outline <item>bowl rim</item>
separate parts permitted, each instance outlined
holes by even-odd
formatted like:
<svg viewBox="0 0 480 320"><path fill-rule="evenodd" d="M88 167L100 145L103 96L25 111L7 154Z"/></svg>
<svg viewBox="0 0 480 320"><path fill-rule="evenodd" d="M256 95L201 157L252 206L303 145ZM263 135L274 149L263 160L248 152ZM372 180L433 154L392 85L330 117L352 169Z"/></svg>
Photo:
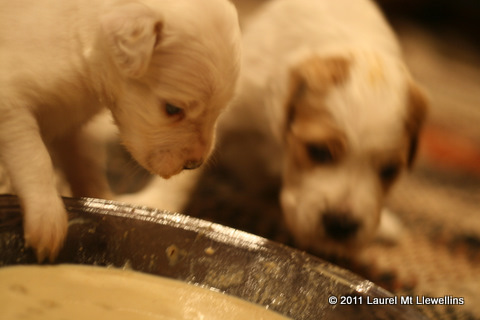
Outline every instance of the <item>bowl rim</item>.
<svg viewBox="0 0 480 320"><path fill-rule="evenodd" d="M201 239L205 239L213 243L244 252L258 259L263 257L286 258L281 260L282 270L296 270L300 273L310 268L308 276L322 277L326 279L334 280L337 285L342 286L352 295L390 298L395 296L390 292L368 280L361 277L346 269L337 266L318 257L309 254L305 252L259 236L216 223L178 213L110 200L91 198L78 198L62 197L69 215L82 214L87 213L98 217L102 220L119 218L181 230L192 234L195 239L201 235ZM12 195L0 195L0 226L8 224L8 217L11 223L18 223L18 217L8 216L21 210L19 198ZM181 277L176 279L197 285L204 286L259 304L291 317L295 310L281 310L276 304L253 301L240 293L216 287L210 283L202 283L198 277L185 278ZM391 305L392 310L401 314L403 319L427 319L417 309L402 305ZM317 317L296 317L294 319L313 319ZM316 301L320 304L326 304L326 301ZM329 306L333 309L341 306ZM143 272L152 273L144 270L137 270ZM6 223L1 221L7 217Z"/></svg>

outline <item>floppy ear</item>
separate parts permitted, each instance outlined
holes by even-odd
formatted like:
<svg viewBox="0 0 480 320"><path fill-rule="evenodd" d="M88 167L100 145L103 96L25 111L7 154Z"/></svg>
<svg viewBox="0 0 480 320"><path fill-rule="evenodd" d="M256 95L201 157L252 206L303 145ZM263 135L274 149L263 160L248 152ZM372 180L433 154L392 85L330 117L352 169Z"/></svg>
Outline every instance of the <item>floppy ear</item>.
<svg viewBox="0 0 480 320"><path fill-rule="evenodd" d="M162 19L158 16L149 8L139 3L128 3L130 4L120 5L102 16L100 21L111 57L121 73L127 77L134 78L138 78L144 75L147 69L153 54L154 48L159 41L162 27Z"/></svg>
<svg viewBox="0 0 480 320"><path fill-rule="evenodd" d="M285 103L285 129L294 121L296 111L296 103L302 96L306 90L310 90L319 94L326 94L330 88L341 85L348 80L350 63L346 58L337 56L327 57L321 57L313 56L303 61L299 64L293 67L289 75L289 79L287 99Z"/></svg>
<svg viewBox="0 0 480 320"><path fill-rule="evenodd" d="M289 129L293 122L295 117L295 105L300 97L303 95L307 87L306 82L296 68L291 70L288 76L288 81L287 94L285 103L284 108L285 114L283 126L284 130L281 131L285 133L289 131Z"/></svg>
<svg viewBox="0 0 480 320"><path fill-rule="evenodd" d="M350 67L350 62L346 57L338 56L333 56L323 57L313 56L307 59L306 59L292 69L292 74L303 80L306 85L311 89L315 91L325 91L332 87L340 85L346 81L349 75Z"/></svg>
<svg viewBox="0 0 480 320"><path fill-rule="evenodd" d="M424 94L420 88L414 83L410 83L408 89L407 111L406 128L407 132L410 142L407 161L408 167L412 167L413 163L415 159L418 147L419 135L422 127L426 119L428 111L428 103L426 98Z"/></svg>

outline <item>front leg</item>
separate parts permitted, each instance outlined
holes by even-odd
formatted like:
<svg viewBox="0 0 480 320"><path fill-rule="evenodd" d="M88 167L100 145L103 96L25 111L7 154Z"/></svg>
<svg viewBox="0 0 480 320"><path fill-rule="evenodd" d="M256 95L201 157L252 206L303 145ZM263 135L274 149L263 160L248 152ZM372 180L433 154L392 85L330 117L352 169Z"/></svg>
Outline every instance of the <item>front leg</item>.
<svg viewBox="0 0 480 320"><path fill-rule="evenodd" d="M50 156L41 136L36 119L30 114L22 110L18 112L7 111L0 121L0 157L10 177L13 189L18 194L23 211L23 220L25 243L36 250L36 254L39 261L43 261L47 256L52 260L56 257L63 244L67 233L68 219L64 205L56 190L54 171Z"/></svg>

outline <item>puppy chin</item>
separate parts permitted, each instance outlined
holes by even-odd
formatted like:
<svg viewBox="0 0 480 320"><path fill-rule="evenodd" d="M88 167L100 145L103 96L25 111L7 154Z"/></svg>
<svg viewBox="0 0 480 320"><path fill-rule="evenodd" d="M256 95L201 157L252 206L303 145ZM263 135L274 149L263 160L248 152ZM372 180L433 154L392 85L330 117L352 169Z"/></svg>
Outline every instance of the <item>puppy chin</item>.
<svg viewBox="0 0 480 320"><path fill-rule="evenodd" d="M287 227L292 235L296 246L306 251L325 257L348 258L356 256L373 238L375 232L368 232L369 227L361 226L357 233L345 238L339 239L328 235L322 222L323 212L315 210L307 210L299 204L303 201L297 198L295 194L286 190L282 190L280 199L283 213Z"/></svg>
<svg viewBox="0 0 480 320"><path fill-rule="evenodd" d="M350 239L347 241L338 242L326 237L321 236L315 240L317 241L311 243L305 250L306 250L320 256L326 257L349 258L355 257L358 253L362 251L370 241L367 239L361 239L357 237Z"/></svg>
<svg viewBox="0 0 480 320"><path fill-rule="evenodd" d="M180 173L184 167L184 162L182 157L169 150L161 150L150 151L135 147L132 144L123 142L125 147L135 161L145 169L154 175L157 175L165 179L168 179L173 176Z"/></svg>
<svg viewBox="0 0 480 320"><path fill-rule="evenodd" d="M152 173L160 176L165 179L169 179L171 177L180 173L184 168L184 161L181 161L182 158L177 156L172 152L168 150L162 151L152 152L147 156L144 164L139 163Z"/></svg>

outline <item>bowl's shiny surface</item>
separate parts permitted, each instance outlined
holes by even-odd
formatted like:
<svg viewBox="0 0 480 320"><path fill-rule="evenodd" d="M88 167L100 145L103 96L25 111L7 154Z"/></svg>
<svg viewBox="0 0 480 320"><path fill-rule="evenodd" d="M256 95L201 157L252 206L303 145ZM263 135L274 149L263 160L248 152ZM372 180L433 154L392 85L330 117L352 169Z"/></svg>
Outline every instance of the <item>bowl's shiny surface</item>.
<svg viewBox="0 0 480 320"><path fill-rule="evenodd" d="M130 206L114 202L95 199L74 199L66 198L65 202L69 215L70 223L67 241L56 262L103 265L128 266L135 270L168 277L217 289L224 292L264 306L295 319L425 319L410 306L400 304L377 306L367 304L367 297L393 297L389 292L345 270L309 255L253 235L201 220L163 211ZM17 197L0 195L0 266L37 263L32 250L24 248L20 208ZM332 305L328 299L334 295L338 303ZM343 300L352 304L339 304Z"/></svg>

